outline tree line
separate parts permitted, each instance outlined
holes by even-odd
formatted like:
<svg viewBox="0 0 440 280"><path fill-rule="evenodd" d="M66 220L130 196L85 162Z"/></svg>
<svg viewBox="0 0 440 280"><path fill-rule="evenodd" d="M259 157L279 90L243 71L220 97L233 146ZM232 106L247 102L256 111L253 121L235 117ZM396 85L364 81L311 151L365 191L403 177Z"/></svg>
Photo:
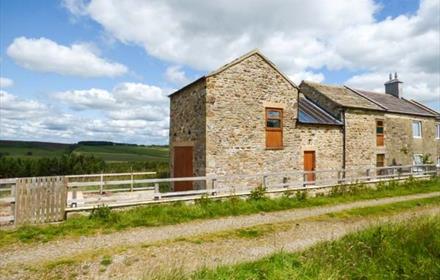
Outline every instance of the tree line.
<svg viewBox="0 0 440 280"><path fill-rule="evenodd" d="M58 157L36 158L24 158L0 157L0 178L28 177L43 176L69 175L82 174L90 174L103 172L108 173L117 172L156 171L158 177L164 178L169 176L167 162L144 161L134 162L110 162L108 163L103 160L92 155L87 155L71 153Z"/></svg>

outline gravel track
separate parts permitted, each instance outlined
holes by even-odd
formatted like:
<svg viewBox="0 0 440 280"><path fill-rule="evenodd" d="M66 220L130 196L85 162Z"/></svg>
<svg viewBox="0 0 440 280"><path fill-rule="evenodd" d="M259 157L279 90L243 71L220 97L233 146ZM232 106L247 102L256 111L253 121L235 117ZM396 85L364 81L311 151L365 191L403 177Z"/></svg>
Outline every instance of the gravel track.
<svg viewBox="0 0 440 280"><path fill-rule="evenodd" d="M215 232L271 223L282 223L355 208L382 205L391 203L438 196L440 192L418 194L405 196L367 200L330 206L316 207L250 215L197 221L175 225L150 228L140 228L103 235L53 241L44 244L28 245L16 245L0 250L0 271L12 267L18 267L22 265L33 265L43 262L95 251L99 249L126 246L139 248L143 245L163 241L201 235ZM240 247L240 252L234 257L228 257L228 263L233 263L242 259L251 260L262 256L281 248L299 250L319 240L326 240L337 237L357 229L365 223L351 223L347 224L339 222L326 223L322 222L307 222L307 227L301 226L301 231L294 227L289 231L279 233L275 239L272 235L271 240L262 239L260 243L254 243L260 239L244 240L239 239L242 244L238 244L233 240L225 240L221 242L210 242L212 248L206 248L201 251L197 251L197 244L183 242L181 247L175 245L167 247L166 243L158 247L142 248L144 252L151 250L154 257L145 259L154 261L145 267L154 268L163 263L170 263L171 258L174 262L185 261L188 252L193 252L192 256L198 256L198 258L192 258L191 267L201 267L197 264L211 265L219 260L224 260L227 255L236 252ZM128 249L123 259L127 257L132 249ZM249 241L253 244L245 244ZM434 211L439 212L437 207ZM275 242L276 246L271 246Z"/></svg>

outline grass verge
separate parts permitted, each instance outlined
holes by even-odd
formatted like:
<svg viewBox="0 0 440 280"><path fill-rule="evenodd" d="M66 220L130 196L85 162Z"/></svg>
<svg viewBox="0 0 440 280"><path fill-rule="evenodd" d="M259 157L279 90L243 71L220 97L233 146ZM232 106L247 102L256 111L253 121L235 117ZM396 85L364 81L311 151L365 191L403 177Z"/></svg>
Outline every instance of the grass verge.
<svg viewBox="0 0 440 280"><path fill-rule="evenodd" d="M176 203L164 205L156 205L139 207L124 211L112 211L105 207L99 208L89 216L81 216L73 217L62 223L39 226L23 226L13 230L0 230L0 247L20 242L28 243L39 242L45 242L66 237L74 237L90 235L101 233L109 233L129 228L166 225L186 222L197 219L206 219L229 216L246 215L261 212L268 212L307 207L328 205L374 198L379 198L440 191L440 178L435 178L431 180L421 181L409 180L401 184L393 182L379 184L375 190L362 185L358 185L347 188L336 188L327 196L308 198L304 195L294 195L287 193L281 197L272 199L264 198L244 200L234 197L222 201L203 198L194 204Z"/></svg>
<svg viewBox="0 0 440 280"><path fill-rule="evenodd" d="M440 279L440 214L434 217L413 219L403 223L378 226L356 233L348 235L340 240L332 242L325 242L300 253L292 254L281 252L259 261L231 266L220 267L214 270L202 270L186 278L189 279L289 279ZM160 279L184 279L181 273L178 278L170 275Z"/></svg>

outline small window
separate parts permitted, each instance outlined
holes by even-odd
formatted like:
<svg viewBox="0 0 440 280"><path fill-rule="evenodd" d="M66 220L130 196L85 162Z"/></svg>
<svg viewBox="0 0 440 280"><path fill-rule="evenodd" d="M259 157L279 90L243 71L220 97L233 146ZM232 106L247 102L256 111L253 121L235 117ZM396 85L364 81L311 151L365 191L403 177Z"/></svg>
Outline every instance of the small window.
<svg viewBox="0 0 440 280"><path fill-rule="evenodd" d="M266 108L265 112L266 126L266 148L271 149L282 149L283 145L283 110L275 108Z"/></svg>
<svg viewBox="0 0 440 280"><path fill-rule="evenodd" d="M384 167L385 163L385 154L377 154L376 161L376 167Z"/></svg>
<svg viewBox="0 0 440 280"><path fill-rule="evenodd" d="M377 120L376 123L376 140L377 146L384 146L384 124L382 120Z"/></svg>
<svg viewBox="0 0 440 280"><path fill-rule="evenodd" d="M413 121L412 125L413 133L413 137L416 138L421 138L422 136L422 125L421 121Z"/></svg>
<svg viewBox="0 0 440 280"><path fill-rule="evenodd" d="M421 154L414 154L413 157L413 165L422 165L423 163L423 155Z"/></svg>
<svg viewBox="0 0 440 280"><path fill-rule="evenodd" d="M421 154L414 154L413 157L413 166L416 166L412 168L414 172L421 172L423 171L423 167L418 165L423 165L423 155Z"/></svg>
<svg viewBox="0 0 440 280"><path fill-rule="evenodd" d="M440 124L437 124L436 127L436 138L439 139L440 139Z"/></svg>

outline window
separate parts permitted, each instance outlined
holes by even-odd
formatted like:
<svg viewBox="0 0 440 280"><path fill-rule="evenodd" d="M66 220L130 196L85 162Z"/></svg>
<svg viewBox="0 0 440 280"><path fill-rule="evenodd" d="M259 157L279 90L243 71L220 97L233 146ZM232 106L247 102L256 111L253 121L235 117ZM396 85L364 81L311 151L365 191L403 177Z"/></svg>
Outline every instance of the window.
<svg viewBox="0 0 440 280"><path fill-rule="evenodd" d="M421 166L416 166L418 165L422 165L423 163L423 155L421 154L414 154L413 157L413 165L416 167L413 167L413 172L421 172L423 171L423 167Z"/></svg>
<svg viewBox="0 0 440 280"><path fill-rule="evenodd" d="M421 121L413 121L412 125L413 133L413 137L416 138L421 138L422 136L422 125Z"/></svg>
<svg viewBox="0 0 440 280"><path fill-rule="evenodd" d="M377 154L376 161L376 167L384 167L385 165L385 154Z"/></svg>
<svg viewBox="0 0 440 280"><path fill-rule="evenodd" d="M436 127L436 138L439 139L440 139L440 124L437 124Z"/></svg>
<svg viewBox="0 0 440 280"><path fill-rule="evenodd" d="M283 110L274 108L266 108L265 112L266 126L266 149L283 149Z"/></svg>
<svg viewBox="0 0 440 280"><path fill-rule="evenodd" d="M377 120L376 123L376 140L377 146L384 146L384 124L382 120Z"/></svg>

